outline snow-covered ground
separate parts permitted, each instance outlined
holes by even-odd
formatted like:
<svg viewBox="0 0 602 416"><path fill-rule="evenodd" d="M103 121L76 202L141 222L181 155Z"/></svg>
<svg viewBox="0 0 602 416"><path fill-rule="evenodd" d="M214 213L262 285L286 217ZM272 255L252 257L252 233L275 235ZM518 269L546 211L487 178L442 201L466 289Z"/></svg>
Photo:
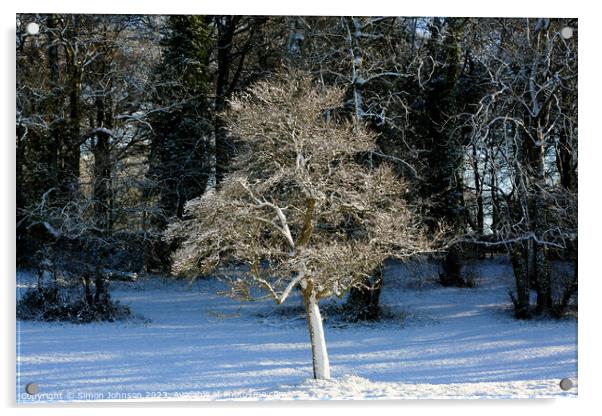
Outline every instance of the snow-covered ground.
<svg viewBox="0 0 602 416"><path fill-rule="evenodd" d="M415 286L416 277L402 266L390 264L386 270L382 302L391 314L399 316L376 324L343 324L325 315L325 327L333 381L312 381L311 355L306 324L301 314L299 297L291 297L285 305L278 307L268 301L241 303L215 293L225 288L216 280L202 280L190 285L186 282L154 278L133 283L115 283L112 288L113 297L130 306L133 312L146 318L127 322L77 325L17 321L17 402L80 400L249 400L284 399L499 398L577 396L577 387L565 392L557 386L561 378L577 378L577 323L575 319L518 321L511 317L508 290L512 285L511 271L507 263L490 259L479 266L480 284L476 289L444 288L428 281L419 288ZM22 271L18 273L18 293L30 284L33 274ZM24 392L26 383L38 383L40 394L31 397Z"/></svg>

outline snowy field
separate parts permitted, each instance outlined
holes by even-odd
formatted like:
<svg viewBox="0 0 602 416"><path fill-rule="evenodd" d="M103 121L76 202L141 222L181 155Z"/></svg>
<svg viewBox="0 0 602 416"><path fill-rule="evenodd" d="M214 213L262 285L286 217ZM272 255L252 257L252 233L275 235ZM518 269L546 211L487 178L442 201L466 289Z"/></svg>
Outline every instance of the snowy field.
<svg viewBox="0 0 602 416"><path fill-rule="evenodd" d="M133 312L143 317L126 322L81 325L17 321L17 401L21 403L40 401L103 400L212 400L462 398L509 398L577 396L577 386L566 392L558 387L559 379L567 377L577 381L577 321L571 317L561 321L541 320L522 322L511 318L508 289L512 287L512 274L509 265L498 260L487 260L479 268L481 280L477 289L444 288L428 280L417 285L418 277L401 266L389 265L385 271L382 303L391 315L398 316L376 324L345 324L328 317L328 308L324 308L326 337L329 350L333 381L312 381L311 354L306 324L301 313L300 297L293 297L280 307L269 301L241 303L215 293L225 287L215 280L202 280L190 285L186 282L155 278L132 283L113 283L113 297L130 306ZM18 295L32 282L33 274L22 271L18 273ZM26 383L39 384L39 396L23 394Z"/></svg>

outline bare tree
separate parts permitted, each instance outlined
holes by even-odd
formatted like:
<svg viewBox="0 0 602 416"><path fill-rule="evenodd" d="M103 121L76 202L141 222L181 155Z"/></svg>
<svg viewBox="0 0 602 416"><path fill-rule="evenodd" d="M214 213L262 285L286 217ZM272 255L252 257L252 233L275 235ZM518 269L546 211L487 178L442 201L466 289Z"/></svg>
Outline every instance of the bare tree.
<svg viewBox="0 0 602 416"><path fill-rule="evenodd" d="M70 15L18 15L18 24L17 65L19 76L17 84L18 193L17 220L19 227L19 257L25 261L52 239L38 224L41 220L59 230L70 215L86 223L87 230L106 239L112 233L144 239L144 219L147 210L142 195L147 149L143 132L149 128L143 112L148 111L147 82L150 64L157 55L158 46L150 25L141 16L82 15L77 18ZM24 26L29 21L39 22L41 32L35 36L27 35ZM75 82L71 77L75 67L80 68ZM63 239L72 238L70 233L60 233ZM72 110L78 114L76 119L71 117ZM75 214L74 207L84 210Z"/></svg>
<svg viewBox="0 0 602 416"><path fill-rule="evenodd" d="M536 313L552 313L567 306L565 300L554 299L550 270L550 250L560 250L576 258L576 240L577 236L576 149L577 138L576 121L576 75L577 69L576 38L566 39L560 34L563 27L576 25L576 21L542 18L538 19L495 19L482 21L482 33L476 32L479 40L475 53L489 76L487 92L481 99L476 110L468 116L472 124L472 144L479 150L473 153L474 163L488 169L492 211L492 230L496 237L495 245L506 246L512 257L516 282L516 293L512 295L517 317L524 318L531 316L530 290L535 289L537 293ZM562 297L570 296L576 285L576 278L575 284L569 286ZM475 186L480 179L476 173L474 178Z"/></svg>
<svg viewBox="0 0 602 416"><path fill-rule="evenodd" d="M369 151L375 146L375 136L360 125L336 120L335 109L342 104L343 91L314 84L308 74L293 72L269 81L258 82L248 92L233 99L224 117L231 133L241 139L240 152L234 160L234 169L223 183L222 187L188 203L187 210L190 219L172 224L169 230L169 237L182 239L181 247L174 255L173 269L174 273L195 272L210 272L230 259L241 261L251 269L247 276L229 279L234 292L240 295L248 294L251 285L265 290L279 305L287 299L295 287L299 287L304 301L312 349L314 378L329 379L330 370L318 301L329 296L343 296L349 288L359 284L387 257L405 258L431 249L431 243L426 239L420 219L414 215L404 199L408 189L385 163L375 170L358 162L358 154Z"/></svg>

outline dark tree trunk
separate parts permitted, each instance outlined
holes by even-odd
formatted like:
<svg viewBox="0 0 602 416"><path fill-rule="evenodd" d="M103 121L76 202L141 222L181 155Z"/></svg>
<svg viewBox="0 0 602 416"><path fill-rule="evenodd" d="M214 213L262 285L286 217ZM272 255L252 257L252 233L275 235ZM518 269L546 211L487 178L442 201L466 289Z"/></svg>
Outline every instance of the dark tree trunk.
<svg viewBox="0 0 602 416"><path fill-rule="evenodd" d="M532 240L532 245L534 264L534 276L537 286L537 312L542 313L549 312L553 306L552 297L550 275L546 248L542 243L547 224L546 216L546 204L543 193L545 178L545 138L541 127L537 124L538 135L536 136L538 140L535 144L530 140L526 140L530 149L530 154L534 170L535 188L529 196L531 209L530 216L532 230L537 240Z"/></svg>
<svg viewBox="0 0 602 416"><path fill-rule="evenodd" d="M575 151L572 149L567 132L563 129L560 134L559 139L559 146L557 160L557 164L560 176L561 184L564 188L570 191L573 191L577 189L577 181L576 164L574 155Z"/></svg>
<svg viewBox="0 0 602 416"><path fill-rule="evenodd" d="M511 295L514 306L514 310L515 316L519 319L527 319L531 317L530 298L530 290L527 266L528 249L524 244L520 243L515 245L511 253L511 258L515 279L516 295Z"/></svg>
<svg viewBox="0 0 602 416"><path fill-rule="evenodd" d="M462 250L457 245L453 245L447 252L442 262L442 269L443 271L440 275L440 283L444 286L467 287L471 287L470 283L466 281L462 275Z"/></svg>
<svg viewBox="0 0 602 416"><path fill-rule="evenodd" d="M80 68L75 67L72 76L69 94L69 112L70 116L68 130L68 134L63 143L61 151L62 155L63 181L64 188L70 194L74 194L78 191L80 171L80 124L81 120L80 101Z"/></svg>
<svg viewBox="0 0 602 416"><path fill-rule="evenodd" d="M472 149L473 161L473 170L476 200L476 225L477 229L476 230L479 236L482 236L484 233L484 207L482 189L483 189L481 176L478 164L478 154L476 145L473 144Z"/></svg>
<svg viewBox="0 0 602 416"><path fill-rule="evenodd" d="M225 108L226 99L237 87L240 83L247 56L252 49L257 46L252 42L257 39L255 35L260 27L268 21L265 17L258 17L246 18L243 22L243 16L217 16L213 18L217 29L217 68L214 105L215 117L214 126L215 148L215 179L217 187L222 182L228 168L234 149L233 144L227 133L221 113ZM245 33L246 41L238 40Z"/></svg>
<svg viewBox="0 0 602 416"><path fill-rule="evenodd" d="M577 140L573 132L573 126L570 124L562 124L559 131L556 155L556 161L557 167L560 177L560 181L563 188L571 192L577 191L578 180L577 175ZM572 97L567 93L563 89L560 93L563 107L570 109L576 101L576 97Z"/></svg>
<svg viewBox="0 0 602 416"><path fill-rule="evenodd" d="M431 232L436 232L441 221L445 222L454 232L460 234L465 232L468 216L465 209L463 176L465 132L458 133L446 127L450 114L454 113L461 103L456 86L462 72L460 40L463 30L462 19L450 18L448 22L448 31L442 38L442 47L437 39L440 35L442 21L437 20L431 29L433 36L428 46L443 64L434 71L433 80L427 90L424 110L420 118L420 124L423 129L426 162L425 181L420 189L423 196L433 201L428 223ZM458 251L451 250L444 258L442 281L444 284L464 286L463 280L460 275L461 267Z"/></svg>
<svg viewBox="0 0 602 416"><path fill-rule="evenodd" d="M498 196L497 187L497 183L496 170L494 162L494 158L491 154L490 183L491 209L491 230L495 240L497 240L497 236L500 213L500 200Z"/></svg>
<svg viewBox="0 0 602 416"><path fill-rule="evenodd" d="M49 74L49 78L50 94L51 98L47 116L50 127L49 131L50 137L47 145L42 148L42 152L47 154L46 160L48 164L48 176L46 186L43 186L42 193L49 189L60 185L59 163L60 155L59 156L65 122L56 122L61 119L61 114L64 100L62 86L60 85L59 52L58 44L56 33L59 29L54 15L50 15L47 21L48 27L48 38L47 51Z"/></svg>
<svg viewBox="0 0 602 416"><path fill-rule="evenodd" d="M100 270L95 270L95 284L94 303L97 307L108 304L109 299L109 295L107 282L105 277Z"/></svg>
<svg viewBox="0 0 602 416"><path fill-rule="evenodd" d="M25 145L24 141L25 129L22 125L18 125L16 131L16 197L16 222L17 226L16 233L16 246L17 262L20 262L22 254L24 254L25 246L25 234L27 230L26 225L19 225L25 218L23 214L23 210L26 206L25 187L23 171L23 162L25 159Z"/></svg>
<svg viewBox="0 0 602 416"><path fill-rule="evenodd" d="M72 49L67 48L66 52L68 79L67 83L68 109L69 119L68 119L65 131L61 138L58 153L59 154L58 161L59 185L62 197L69 199L69 197L76 194L79 189L80 165L80 143L81 109L80 96L82 69L79 55L76 48ZM75 38L78 36L78 31L79 19L77 15L73 15L69 36Z"/></svg>
<svg viewBox="0 0 602 416"><path fill-rule="evenodd" d="M215 141L215 165L216 185L221 184L227 170L230 158L232 152L231 145L224 123L220 114L225 108L225 102L230 83L229 79L232 63L232 52L234 34L241 16L223 16L216 19L217 29L217 68L216 89L214 109L215 111L215 123L214 127Z"/></svg>
<svg viewBox="0 0 602 416"><path fill-rule="evenodd" d="M111 196L112 192L111 179L110 134L103 130L96 133L96 141L93 152L94 154L94 207L97 227L103 230L108 230L112 227L111 208ZM105 105L105 98L99 98L96 102L97 111L96 122L97 127L109 130L112 128L112 116L110 106Z"/></svg>
<svg viewBox="0 0 602 416"><path fill-rule="evenodd" d="M84 298L88 306L93 306L94 302L94 296L92 292L92 287L91 289L92 284L89 272L84 272L82 277L82 281L84 288Z"/></svg>
<svg viewBox="0 0 602 416"><path fill-rule="evenodd" d="M353 321L374 321L380 319L380 297L383 280L383 273L382 266L378 266L374 271L371 277L364 282L364 286L351 288L344 308Z"/></svg>

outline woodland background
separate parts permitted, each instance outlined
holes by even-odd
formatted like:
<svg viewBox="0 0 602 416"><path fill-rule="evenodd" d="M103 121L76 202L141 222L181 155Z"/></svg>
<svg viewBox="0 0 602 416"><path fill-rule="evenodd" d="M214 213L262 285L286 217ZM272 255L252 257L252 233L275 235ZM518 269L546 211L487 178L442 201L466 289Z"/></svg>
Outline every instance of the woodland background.
<svg viewBox="0 0 602 416"><path fill-rule="evenodd" d="M378 149L367 157L394 164L397 176L412 185L407 200L433 235L443 223L447 231L445 249L435 258L441 262L441 284L470 287L471 280L463 266L466 259L506 253L511 258L516 285L511 295L517 318L527 318L540 313L563 316L577 290L577 135L577 19L240 16L22 15L17 16L16 49L17 265L23 267L69 270L83 277L86 287L102 296L106 271L168 274L177 243L164 240L167 224L186 217L185 204L213 188L220 188L237 152L237 138L229 134L223 118L229 100L257 82L293 69L307 71L319 83L345 89L345 100L339 117L361 123L377 134ZM358 317L369 315L380 287L377 272L369 283L349 294L352 302L361 305ZM557 282L552 279L551 262L564 259L574 263L574 273ZM40 34L28 35L26 24L37 21ZM573 27L571 37L561 30ZM534 305L528 293L535 289Z"/></svg>

